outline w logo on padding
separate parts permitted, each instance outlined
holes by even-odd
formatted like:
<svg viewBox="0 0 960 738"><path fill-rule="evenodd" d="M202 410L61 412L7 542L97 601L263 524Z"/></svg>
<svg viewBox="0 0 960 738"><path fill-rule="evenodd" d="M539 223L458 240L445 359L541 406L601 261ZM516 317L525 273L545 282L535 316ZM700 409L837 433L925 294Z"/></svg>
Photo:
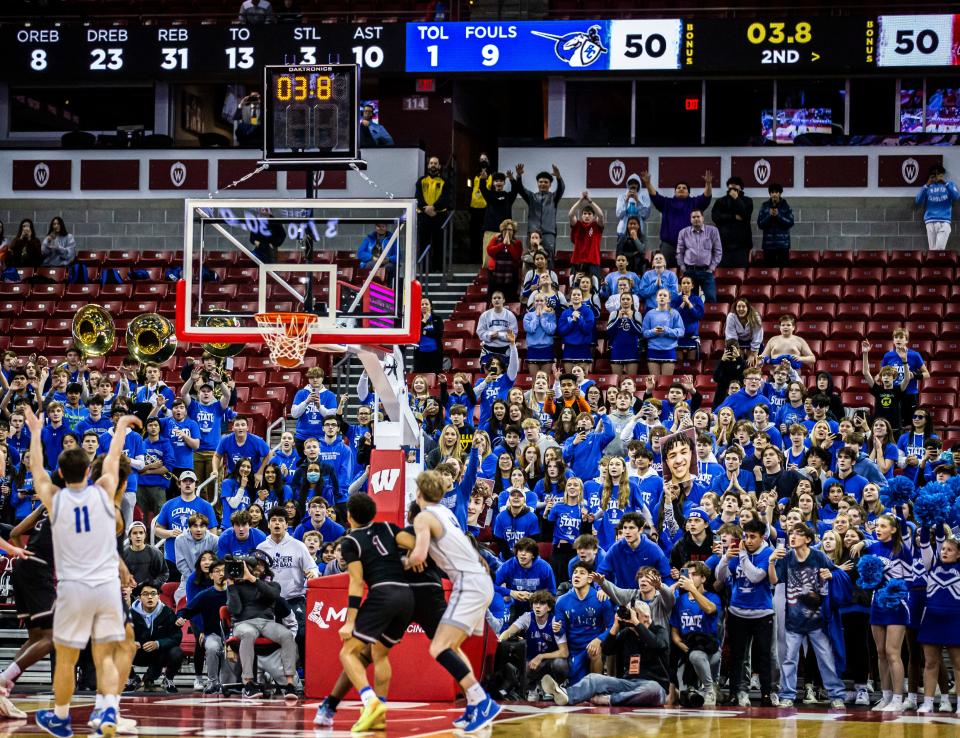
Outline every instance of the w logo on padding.
<svg viewBox="0 0 960 738"><path fill-rule="evenodd" d="M770 162L765 159L759 159L755 162L753 170L755 181L761 185L766 184L770 177L772 168Z"/></svg>
<svg viewBox="0 0 960 738"><path fill-rule="evenodd" d="M170 180L173 185L178 188L184 184L187 176L187 170L185 165L181 162L177 161L170 167Z"/></svg>
<svg viewBox="0 0 960 738"><path fill-rule="evenodd" d="M385 469L377 471L373 476L371 480L371 486L374 494L379 494L385 492L393 491L400 474L400 470L396 468L391 469Z"/></svg>
<svg viewBox="0 0 960 738"><path fill-rule="evenodd" d="M626 172L626 166L624 162L618 159L617 159L610 163L608 171L610 180L614 185L620 186L623 183Z"/></svg>
<svg viewBox="0 0 960 738"><path fill-rule="evenodd" d="M45 163L42 162L35 165L33 172L33 176L34 182L38 188L44 188L48 183L50 179L50 171L49 166Z"/></svg>
<svg viewBox="0 0 960 738"><path fill-rule="evenodd" d="M903 161L901 165L901 173L904 181L908 184L913 184L917 179L920 169L919 162L915 159L911 157Z"/></svg>

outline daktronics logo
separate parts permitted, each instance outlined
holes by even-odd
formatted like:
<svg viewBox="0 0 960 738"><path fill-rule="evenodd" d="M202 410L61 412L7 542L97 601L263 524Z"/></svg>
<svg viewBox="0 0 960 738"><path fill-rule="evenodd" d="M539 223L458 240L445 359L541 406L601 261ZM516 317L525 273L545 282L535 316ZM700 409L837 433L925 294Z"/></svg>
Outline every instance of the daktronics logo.
<svg viewBox="0 0 960 738"><path fill-rule="evenodd" d="M347 610L346 606L336 610L333 606L328 606L324 615L324 604L322 601L316 603L307 617L308 621L315 623L321 629L329 629L332 622L342 623L346 623Z"/></svg>
<svg viewBox="0 0 960 738"><path fill-rule="evenodd" d="M400 469L395 468L389 469L382 469L373 474L371 481L371 486L374 494L379 494L393 491L400 474Z"/></svg>

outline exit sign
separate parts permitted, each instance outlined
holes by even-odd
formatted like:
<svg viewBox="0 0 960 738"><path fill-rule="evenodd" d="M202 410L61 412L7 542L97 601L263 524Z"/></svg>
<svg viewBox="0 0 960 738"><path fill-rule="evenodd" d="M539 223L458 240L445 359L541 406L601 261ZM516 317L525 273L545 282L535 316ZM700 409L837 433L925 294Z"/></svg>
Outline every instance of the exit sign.
<svg viewBox="0 0 960 738"><path fill-rule="evenodd" d="M684 107L686 111L698 111L700 108L700 97L686 97L684 101Z"/></svg>

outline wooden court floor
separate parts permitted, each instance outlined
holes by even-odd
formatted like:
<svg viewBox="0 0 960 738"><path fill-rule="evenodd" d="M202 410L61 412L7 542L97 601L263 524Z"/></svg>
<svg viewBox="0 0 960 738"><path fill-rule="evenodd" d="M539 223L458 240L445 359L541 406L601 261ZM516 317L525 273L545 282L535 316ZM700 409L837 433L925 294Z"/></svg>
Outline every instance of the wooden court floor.
<svg viewBox="0 0 960 738"><path fill-rule="evenodd" d="M840 713L817 709L718 708L710 710L659 709L615 709L586 706L560 707L549 704L508 704L493 726L477 734L489 738L728 738L960 738L960 720L955 713L919 717L914 714L897 716L881 715L861 709ZM139 736L193 736L208 738L292 738L299 735L317 738L346 738L357 717L359 703L347 702L340 708L334 730L315 729L312 722L317 702L308 701L289 708L280 701L243 702L235 700L163 695L123 699L123 714L138 721ZM390 706L387 732L365 734L387 738L412 738L416 736L463 736L449 725L463 710L462 704L395 703ZM50 706L49 696L13 697L13 701L30 716L26 721L0 721L0 738L46 735L34 724L33 711ZM92 704L89 699L78 698L72 711L75 735L87 735L93 732L85 726Z"/></svg>

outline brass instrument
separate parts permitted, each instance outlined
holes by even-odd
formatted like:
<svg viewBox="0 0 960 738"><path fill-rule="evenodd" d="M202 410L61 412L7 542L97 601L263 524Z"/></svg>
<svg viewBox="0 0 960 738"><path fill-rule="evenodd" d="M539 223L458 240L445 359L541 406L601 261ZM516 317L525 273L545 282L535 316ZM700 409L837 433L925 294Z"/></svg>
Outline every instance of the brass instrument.
<svg viewBox="0 0 960 738"><path fill-rule="evenodd" d="M206 343L201 345L204 351L217 358L216 371L221 377L221 383L214 388L214 395L217 400L221 398L223 384L231 379L225 370L226 359L237 355L243 351L246 346L242 343ZM207 310L214 315L205 315L197 322L200 327L225 327L240 328L240 322L237 318L230 315L229 311L223 308L212 307Z"/></svg>
<svg viewBox="0 0 960 738"><path fill-rule="evenodd" d="M177 340L173 323L166 318L156 313L145 313L137 316L129 323L126 334L128 353L142 363L147 362L164 363L172 357L177 347Z"/></svg>
<svg viewBox="0 0 960 738"><path fill-rule="evenodd" d="M94 304L88 304L77 311L72 322L71 332L74 343L84 357L97 357L106 355L113 349L116 341L116 330L113 318L107 310L101 306Z"/></svg>

